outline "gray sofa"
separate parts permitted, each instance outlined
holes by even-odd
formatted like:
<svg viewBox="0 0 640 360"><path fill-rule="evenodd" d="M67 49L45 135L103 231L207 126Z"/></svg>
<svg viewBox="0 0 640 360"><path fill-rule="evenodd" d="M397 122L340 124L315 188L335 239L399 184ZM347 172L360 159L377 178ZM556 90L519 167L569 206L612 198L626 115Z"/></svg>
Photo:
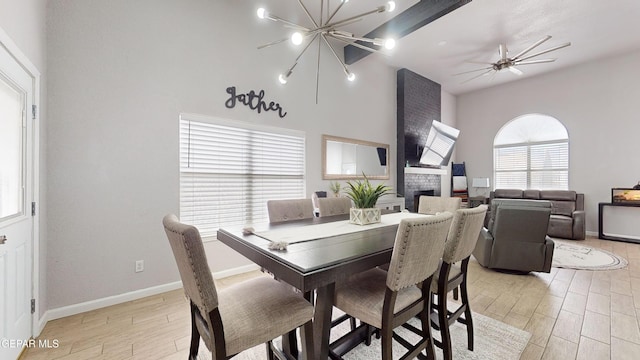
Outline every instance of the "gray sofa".
<svg viewBox="0 0 640 360"><path fill-rule="evenodd" d="M508 270L527 273L531 271L550 272L554 248L554 243L547 235L547 231L552 207L550 201L530 200L497 199L492 202L489 217L488 227L482 229L474 250L473 255L481 265L488 268Z"/></svg>
<svg viewBox="0 0 640 360"><path fill-rule="evenodd" d="M554 237L577 240L584 240L586 234L584 204L584 194L578 193L568 190L527 190L505 189L497 189L490 193L490 204L495 199L514 199L545 200L551 202L551 213L547 235ZM485 227L489 220L489 212L485 222Z"/></svg>

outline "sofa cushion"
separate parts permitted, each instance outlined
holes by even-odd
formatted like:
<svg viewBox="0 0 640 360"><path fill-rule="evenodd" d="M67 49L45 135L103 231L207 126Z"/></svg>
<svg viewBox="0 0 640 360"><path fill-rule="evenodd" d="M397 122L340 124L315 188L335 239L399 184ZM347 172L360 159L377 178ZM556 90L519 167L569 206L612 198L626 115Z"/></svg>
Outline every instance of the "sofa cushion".
<svg viewBox="0 0 640 360"><path fill-rule="evenodd" d="M565 190L540 190L540 199L549 200L553 200L570 201L575 202L577 195L575 191Z"/></svg>
<svg viewBox="0 0 640 360"><path fill-rule="evenodd" d="M553 237L568 238L573 238L572 228L573 220L570 216L556 215L551 215L549 223L548 234Z"/></svg>
<svg viewBox="0 0 640 360"><path fill-rule="evenodd" d="M523 196L523 190L515 189L496 189L494 192L494 197L497 198L515 198L515 199L524 197Z"/></svg>
<svg viewBox="0 0 640 360"><path fill-rule="evenodd" d="M575 202L571 201L567 201L549 200L551 202L552 206L552 214L555 215L563 215L569 217L570 219L576 209L575 206Z"/></svg>
<svg viewBox="0 0 640 360"><path fill-rule="evenodd" d="M538 190L524 190L523 193L523 198L528 199L540 199L540 191Z"/></svg>

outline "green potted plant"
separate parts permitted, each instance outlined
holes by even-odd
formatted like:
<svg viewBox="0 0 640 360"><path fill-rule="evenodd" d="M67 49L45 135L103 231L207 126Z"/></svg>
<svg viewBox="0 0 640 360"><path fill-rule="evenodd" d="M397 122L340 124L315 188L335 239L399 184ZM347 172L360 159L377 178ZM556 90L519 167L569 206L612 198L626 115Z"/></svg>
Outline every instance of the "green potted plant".
<svg viewBox="0 0 640 360"><path fill-rule="evenodd" d="M391 192L391 188L383 184L380 184L374 187L369 181L365 174L363 173L364 180L347 181L346 195L354 202L354 207L350 209L350 223L362 225L370 224L380 222L381 216L380 209L375 207L377 200L382 196Z"/></svg>
<svg viewBox="0 0 640 360"><path fill-rule="evenodd" d="M340 183L336 181L337 182L330 182L330 189L336 198L340 196L341 186L341 184Z"/></svg>

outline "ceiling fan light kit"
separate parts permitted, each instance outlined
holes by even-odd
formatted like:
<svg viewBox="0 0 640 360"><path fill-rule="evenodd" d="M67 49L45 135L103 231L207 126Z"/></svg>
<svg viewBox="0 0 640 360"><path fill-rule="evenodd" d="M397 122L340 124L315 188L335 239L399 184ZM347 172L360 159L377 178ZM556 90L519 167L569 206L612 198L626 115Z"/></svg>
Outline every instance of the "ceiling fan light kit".
<svg viewBox="0 0 640 360"><path fill-rule="evenodd" d="M259 8L256 15L260 19L269 20L280 23L295 30L289 37L258 46L258 50L288 41L297 46L301 46L306 42L291 66L277 77L281 84L286 84L301 57L313 43L317 40L319 50L323 42L340 65L348 81L354 81L356 77L348 68L343 59L339 56L330 40L334 40L372 52L379 52L383 48L389 51L395 47L396 41L392 38L374 38L358 37L351 33L340 29L345 26L361 20L365 17L374 14L394 11L396 7L395 1L390 1L369 11L337 21L333 20L336 15L349 0L340 0L336 8L331 11L330 6L330 0L320 0L320 14L318 19L312 16L302 0L297 0L299 4L312 26L308 27L289 21L269 12L264 8ZM316 104L318 100L318 83L320 67L320 50L318 52L316 76ZM370 43L379 47L381 49L374 49L357 43L357 41Z"/></svg>
<svg viewBox="0 0 640 360"><path fill-rule="evenodd" d="M461 83L465 83L493 72L493 75L504 70L508 70L513 73L519 76L524 73L517 66L554 62L556 58L529 60L530 59L571 45L570 42L541 51L525 56L527 54L535 48L552 38L551 36L547 35L522 51L513 57L508 57L508 50L505 44L500 44L498 50L500 59L493 63L486 63L490 66L454 74L454 76L468 74L483 71L483 72L464 81Z"/></svg>

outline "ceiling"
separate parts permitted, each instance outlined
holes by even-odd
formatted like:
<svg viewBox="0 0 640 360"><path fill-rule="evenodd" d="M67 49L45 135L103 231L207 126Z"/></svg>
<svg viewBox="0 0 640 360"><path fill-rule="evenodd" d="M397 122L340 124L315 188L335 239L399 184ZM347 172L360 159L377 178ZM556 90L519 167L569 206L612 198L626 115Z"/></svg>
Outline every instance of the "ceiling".
<svg viewBox="0 0 640 360"><path fill-rule="evenodd" d="M396 46L389 55L372 55L396 68L407 68L441 84L444 90L455 95L512 81L516 81L593 60L627 53L640 48L640 0L602 1L598 0L474 0L467 4L398 40ZM546 35L554 36L530 53L543 50L571 41L571 46L532 59L558 58L552 63L525 65L518 68L524 72L520 77L505 70L493 76L485 76L463 83L475 74L453 76L453 74L476 69L484 66L476 62L487 63L498 61L498 45L505 42L511 57ZM345 28L358 36L362 36L393 16L415 4L418 0L396 0L397 7L394 13L375 14ZM264 0L272 13L304 25L309 25L304 13L296 3ZM367 11L387 1L350 0L336 16L336 21ZM319 14L318 0L307 0L305 4L313 15ZM338 5L338 0L333 0L330 4L332 10ZM357 63L350 67L357 69Z"/></svg>

